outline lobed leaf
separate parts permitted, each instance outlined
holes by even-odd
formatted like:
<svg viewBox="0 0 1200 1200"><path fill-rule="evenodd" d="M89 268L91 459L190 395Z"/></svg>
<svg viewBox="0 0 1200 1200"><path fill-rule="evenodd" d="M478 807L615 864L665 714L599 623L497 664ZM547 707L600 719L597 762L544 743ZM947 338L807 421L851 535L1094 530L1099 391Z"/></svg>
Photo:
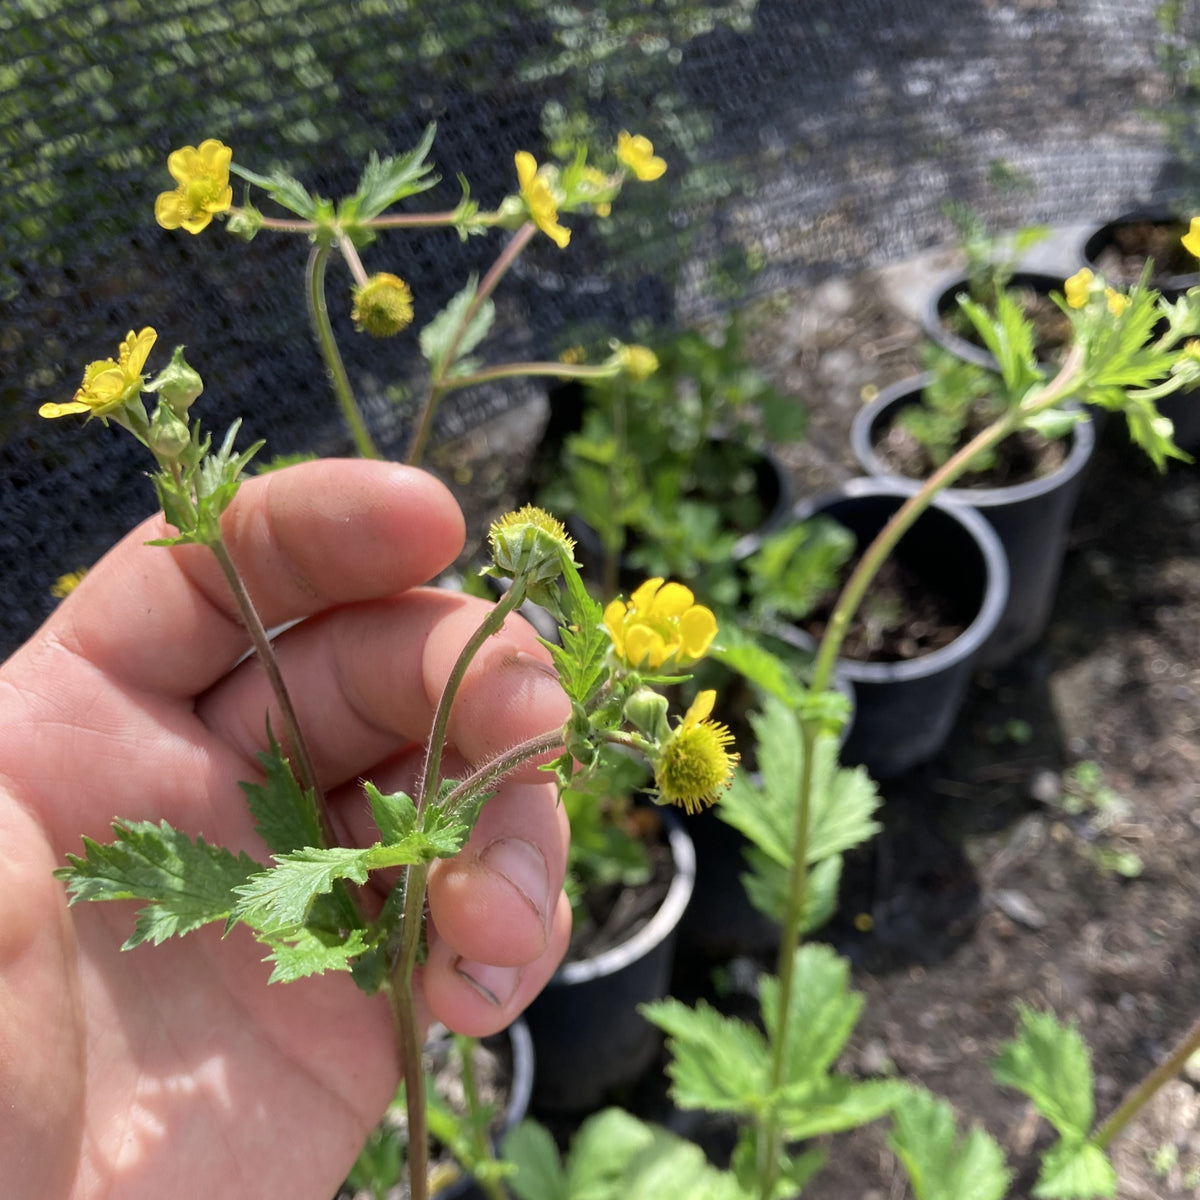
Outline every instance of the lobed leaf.
<svg viewBox="0 0 1200 1200"><path fill-rule="evenodd" d="M265 781L261 784L245 782L239 783L254 818L257 831L273 854L284 854L309 846L319 846L322 842L322 829L314 792L301 786L273 734L268 726L268 750L257 756L264 769Z"/></svg>
<svg viewBox="0 0 1200 1200"><path fill-rule="evenodd" d="M245 854L235 855L225 848L208 844L201 836L193 840L164 822L114 823L115 842L105 845L84 837L84 856L67 855L69 866L56 870L55 876L66 881L70 902L132 899L150 902L137 913L135 929L123 948L128 949L148 940L156 944L172 936L181 936L209 922L228 919L236 903L236 890L263 867Z"/></svg>
<svg viewBox="0 0 1200 1200"><path fill-rule="evenodd" d="M1001 1200L1007 1190L1010 1177L1000 1146L985 1132L976 1126L960 1139L951 1107L922 1089L912 1088L893 1113L894 1128L888 1143L907 1171L916 1200Z"/></svg>
<svg viewBox="0 0 1200 1200"><path fill-rule="evenodd" d="M1088 1142L1072 1142L1060 1141L1044 1155L1037 1183L1032 1193L1036 1200L1088 1200L1116 1197L1117 1179L1114 1168L1102 1150Z"/></svg>
<svg viewBox="0 0 1200 1200"><path fill-rule="evenodd" d="M343 201L339 207L339 217L344 220L368 221L376 217L391 205L406 197L429 189L438 182L438 176L431 174L433 167L427 160L437 126L431 122L426 128L418 144L408 153L381 159L372 151L355 193Z"/></svg>

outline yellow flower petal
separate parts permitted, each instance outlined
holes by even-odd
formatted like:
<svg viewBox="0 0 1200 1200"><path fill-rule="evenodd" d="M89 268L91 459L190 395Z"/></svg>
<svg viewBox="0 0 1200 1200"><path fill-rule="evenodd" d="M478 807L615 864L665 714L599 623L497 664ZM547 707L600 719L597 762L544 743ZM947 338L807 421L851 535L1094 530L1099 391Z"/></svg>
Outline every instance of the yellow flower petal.
<svg viewBox="0 0 1200 1200"><path fill-rule="evenodd" d="M1064 288L1065 297L1069 306L1076 309L1083 308L1086 304L1090 293L1090 289L1095 277L1092 271L1086 267L1081 269L1065 281Z"/></svg>
<svg viewBox="0 0 1200 1200"><path fill-rule="evenodd" d="M653 601L652 610L655 615L670 618L679 618L695 605L694 596L690 589L680 583L668 582L659 590Z"/></svg>
<svg viewBox="0 0 1200 1200"><path fill-rule="evenodd" d="M631 135L623 130L618 136L617 155L619 160L631 169L639 181L652 181L662 176L668 168L665 160L654 155L652 143L643 135Z"/></svg>
<svg viewBox="0 0 1200 1200"><path fill-rule="evenodd" d="M1190 223L1188 233L1182 237L1182 244L1186 250L1194 256L1200 259L1200 217L1192 217Z"/></svg>
<svg viewBox="0 0 1200 1200"><path fill-rule="evenodd" d="M658 577L646 580L635 590L628 604L618 601L611 602L604 611L604 624L611 637L616 658L632 669L647 668L657 670L662 667L681 668L694 663L708 651L717 632L716 619L710 610L695 603L692 591L680 583L666 583Z"/></svg>
<svg viewBox="0 0 1200 1200"><path fill-rule="evenodd" d="M90 411L88 405L74 401L63 403L48 402L41 405L38 411L39 416L46 418L55 418L71 414L84 413Z"/></svg>
<svg viewBox="0 0 1200 1200"><path fill-rule="evenodd" d="M660 577L654 577L646 580L635 590L630 599L630 605L633 609L643 612L648 612L651 608L655 595L663 584L664 580Z"/></svg>
<svg viewBox="0 0 1200 1200"><path fill-rule="evenodd" d="M717 624L714 614L704 606L696 606L680 616L680 629L682 645L689 658L697 660L706 654L717 634Z"/></svg>
<svg viewBox="0 0 1200 1200"><path fill-rule="evenodd" d="M214 215L228 210L232 203L232 188L229 181L229 170L233 150L216 139L205 139L198 148L187 146L171 152L167 162L168 170L179 186L174 191L159 194L155 203L155 217L160 226L169 229L182 228L191 233L198 233L210 224Z"/></svg>

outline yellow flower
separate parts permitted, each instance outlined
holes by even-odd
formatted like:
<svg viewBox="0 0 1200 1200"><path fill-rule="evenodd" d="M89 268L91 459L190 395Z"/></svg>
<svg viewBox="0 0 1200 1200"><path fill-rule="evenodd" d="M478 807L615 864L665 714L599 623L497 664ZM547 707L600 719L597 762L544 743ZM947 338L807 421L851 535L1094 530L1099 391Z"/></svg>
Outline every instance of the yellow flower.
<svg viewBox="0 0 1200 1200"><path fill-rule="evenodd" d="M396 275L384 271L373 275L362 285L354 290L354 302L351 316L357 328L375 337L389 337L403 330L413 319L412 293L408 285Z"/></svg>
<svg viewBox="0 0 1200 1200"><path fill-rule="evenodd" d="M76 413L87 413L91 416L105 417L139 396L144 389L142 372L157 335L153 328L145 327L135 335L131 330L120 346L118 360L108 359L94 361L86 367L82 383L71 401L64 403L46 403L39 408L39 416L53 418Z"/></svg>
<svg viewBox="0 0 1200 1200"><path fill-rule="evenodd" d="M554 241L561 248L565 248L570 239L571 231L558 223L557 198L546 169L539 169L533 155L525 151L518 151L514 157L521 194L524 199L531 218L538 228Z"/></svg>
<svg viewBox="0 0 1200 1200"><path fill-rule="evenodd" d="M158 194L155 205L155 218L159 225L168 230L182 228L195 235L208 226L214 214L228 211L232 201L232 189L229 182L229 168L232 156L232 149L216 139L206 139L198 147L186 146L171 153L168 158L168 169L179 186L175 190Z"/></svg>
<svg viewBox="0 0 1200 1200"><path fill-rule="evenodd" d="M1085 306L1090 293L1090 289L1095 277L1092 271L1086 267L1081 269L1065 281L1064 288L1065 297L1069 306L1077 309Z"/></svg>
<svg viewBox="0 0 1200 1200"><path fill-rule="evenodd" d="M87 573L88 568L81 567L74 571L63 574L50 586L49 591L52 596L59 599L65 598L77 587Z"/></svg>
<svg viewBox="0 0 1200 1200"><path fill-rule="evenodd" d="M716 618L709 609L695 603L693 593L684 585L673 582L664 584L662 577L647 580L634 591L628 604L618 599L611 602L604 611L604 624L612 639L615 655L628 667L658 670L669 664L673 668L686 667L701 658L708 650L717 632Z"/></svg>
<svg viewBox="0 0 1200 1200"><path fill-rule="evenodd" d="M1109 311L1113 317L1119 318L1131 302L1128 296L1111 287L1105 287L1105 295Z"/></svg>
<svg viewBox="0 0 1200 1200"><path fill-rule="evenodd" d="M641 135L631 135L625 131L621 131L618 136L617 157L624 164L629 167L640 181L654 181L665 173L667 165L663 159L654 155L653 146L649 139Z"/></svg>
<svg viewBox="0 0 1200 1200"><path fill-rule="evenodd" d="M707 690L698 694L677 728L667 741L655 763L655 785L663 801L682 807L689 813L695 813L715 802L718 792L729 786L739 756L726 748L733 744L733 736L724 724L709 719L715 698L715 691Z"/></svg>
<svg viewBox="0 0 1200 1200"><path fill-rule="evenodd" d="M1194 256L1200 258L1200 217L1193 217L1190 222L1189 231L1182 239L1182 244L1186 250Z"/></svg>

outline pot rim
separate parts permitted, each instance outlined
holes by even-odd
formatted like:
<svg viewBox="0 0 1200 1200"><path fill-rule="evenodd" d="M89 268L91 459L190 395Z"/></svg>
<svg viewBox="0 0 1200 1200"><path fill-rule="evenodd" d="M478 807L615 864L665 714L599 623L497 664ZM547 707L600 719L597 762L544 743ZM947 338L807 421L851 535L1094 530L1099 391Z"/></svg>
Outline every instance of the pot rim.
<svg viewBox="0 0 1200 1200"><path fill-rule="evenodd" d="M1154 223L1187 225L1187 220L1174 214L1165 204L1151 204L1129 209L1088 229L1078 243L1078 260L1081 265L1095 270L1097 256L1104 247L1104 240L1109 231L1125 224ZM1162 276L1162 282L1167 288L1186 291L1200 280L1200 270Z"/></svg>
<svg viewBox="0 0 1200 1200"><path fill-rule="evenodd" d="M975 656L985 645L996 629L1007 607L1009 588L1009 571L1006 553L998 536L983 516L943 493L929 507L941 512L964 527L979 547L985 569L986 581L979 611L959 636L943 647L918 657L898 662L876 663L838 657L837 664L851 682L871 684L917 680L936 674ZM911 490L899 486L890 478L867 477L850 479L834 489L802 501L792 512L796 520L808 519L822 505L834 499L877 496L892 497L902 501L912 494Z"/></svg>
<svg viewBox="0 0 1200 1200"><path fill-rule="evenodd" d="M655 805L661 809L675 870L664 899L650 921L629 939L592 957L562 964L554 974L548 986L565 986L579 984L616 973L644 956L676 931L691 897L695 885L696 861L694 844L682 821L671 809Z"/></svg>
<svg viewBox="0 0 1200 1200"><path fill-rule="evenodd" d="M1065 484L1085 468L1094 453L1096 437L1094 424L1090 413L1073 427L1071 448L1064 462L1051 473L1021 483L989 488L949 487L939 494L969 508L984 509L1023 502L1048 493ZM900 475L889 469L874 449L872 434L875 426L886 410L906 397L924 389L933 377L927 372L898 381L882 390L876 398L863 406L855 415L850 430L851 447L857 461L871 477L890 480L911 493L919 490L923 482ZM1083 407L1073 403L1066 407Z"/></svg>
<svg viewBox="0 0 1200 1200"><path fill-rule="evenodd" d="M957 357L995 371L999 366L990 351L951 331L942 320L943 301L948 295L952 300L955 293L966 289L967 277L962 270L944 275L929 287L921 313L921 324L928 336L945 350ZM1036 287L1044 284L1046 292L1062 289L1066 276L1043 269L1031 267L1013 270L1010 283L1028 282Z"/></svg>

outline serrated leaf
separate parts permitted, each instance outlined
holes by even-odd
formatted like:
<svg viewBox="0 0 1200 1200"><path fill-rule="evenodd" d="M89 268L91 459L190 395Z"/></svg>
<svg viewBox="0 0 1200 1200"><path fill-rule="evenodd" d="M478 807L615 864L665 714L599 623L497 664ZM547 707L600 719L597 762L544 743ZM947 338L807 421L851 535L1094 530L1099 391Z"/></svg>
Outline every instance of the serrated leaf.
<svg viewBox="0 0 1200 1200"><path fill-rule="evenodd" d="M1066 1140L1083 1141L1090 1134L1094 1113L1092 1068L1087 1048L1076 1026L1060 1023L1053 1013L1043 1013L1021 1005L1019 1012L1020 1028L1016 1039L1005 1045L991 1067L993 1075L1000 1084L1015 1088L1029 1097L1039 1111Z"/></svg>
<svg viewBox="0 0 1200 1200"><path fill-rule="evenodd" d="M1115 1170L1103 1151L1089 1142L1071 1143L1060 1141L1044 1155L1037 1183L1032 1193L1036 1200L1089 1200L1115 1197L1117 1193L1117 1178Z"/></svg>
<svg viewBox="0 0 1200 1200"><path fill-rule="evenodd" d="M799 1141L819 1136L851 1130L873 1122L893 1111L907 1094L908 1086L898 1081L888 1080L856 1080L846 1076L832 1075L795 1089L788 1089L785 1098L778 1107L781 1125L788 1138Z"/></svg>
<svg viewBox="0 0 1200 1200"><path fill-rule="evenodd" d="M553 1138L546 1128L529 1119L524 1119L505 1136L502 1148L502 1156L505 1161L515 1164L517 1170L508 1180L507 1187L520 1200L567 1200L566 1180L558 1150Z"/></svg>
<svg viewBox="0 0 1200 1200"><path fill-rule="evenodd" d="M710 1166L700 1148L660 1127L646 1123L619 1109L607 1109L588 1118L573 1139L566 1165L566 1191L560 1194L570 1200L750 1200L751 1193L742 1190L733 1175ZM541 1196L521 1200L544 1200Z"/></svg>
<svg viewBox="0 0 1200 1200"><path fill-rule="evenodd" d="M359 884L366 883L373 848L363 849L343 847L323 848L307 847L287 854L275 856L276 866L259 872L236 888L237 903L232 916L269 936L287 934L303 926L317 897L330 893L336 882L343 879Z"/></svg>
<svg viewBox="0 0 1200 1200"><path fill-rule="evenodd" d="M770 1200L792 1200L801 1194L804 1187L824 1166L828 1158L828 1151L821 1149L810 1149L797 1156L780 1153L778 1160L778 1181ZM739 1131L738 1140L730 1161L730 1167L747 1195L759 1197L762 1190L759 1178L759 1145L756 1128L744 1124Z"/></svg>
<svg viewBox="0 0 1200 1200"><path fill-rule="evenodd" d="M417 812L414 801L403 791L384 795L371 781L365 781L364 788L370 805L373 818L385 845L397 844L414 833L417 822Z"/></svg>
<svg viewBox="0 0 1200 1200"><path fill-rule="evenodd" d="M463 323L477 295L478 279L472 275L464 288L457 293L440 313L422 329L419 335L420 349L429 363L432 376L436 379L454 374L455 364L474 349L489 332L496 310L490 298L481 303L463 329Z"/></svg>
<svg viewBox="0 0 1200 1200"><path fill-rule="evenodd" d="M331 971L351 971L352 960L367 949L366 936L362 930L353 930L346 938L335 939L321 935L309 929L301 928L284 940L271 943L271 952L264 961L275 964L268 983L284 983Z"/></svg>
<svg viewBox="0 0 1200 1200"><path fill-rule="evenodd" d="M1001 1200L1007 1190L1010 1177L1001 1149L987 1133L976 1127L959 1139L952 1108L923 1090L913 1088L893 1112L894 1129L888 1143L906 1168L916 1200Z"/></svg>
<svg viewBox="0 0 1200 1200"><path fill-rule="evenodd" d="M318 203L297 179L281 171L276 171L268 175L262 175L249 170L235 163L230 163L230 169L232 173L267 192L279 205L305 219L316 220L318 213Z"/></svg>
<svg viewBox="0 0 1200 1200"><path fill-rule="evenodd" d="M54 873L67 884L70 902L132 899L150 902L137 913L135 929L123 948L129 949L147 940L157 944L171 936L181 936L212 921L227 920L236 902L236 889L263 867L245 854L236 855L222 847L210 845L198 836L194 841L164 822L114 823L115 842L105 845L84 837L85 856L68 855L69 866Z"/></svg>
<svg viewBox="0 0 1200 1200"><path fill-rule="evenodd" d="M730 788L719 798L718 815L743 833L761 852L787 868L795 856L796 805L799 799L804 750L798 720L788 706L771 696L764 701L763 711L750 717L757 743L761 783L739 770ZM847 769L838 767L836 739L824 734L817 738L812 788L807 859L811 864L867 841L880 828L872 817L880 802L875 786L862 768Z"/></svg>
<svg viewBox="0 0 1200 1200"><path fill-rule="evenodd" d="M744 631L734 626L721 632L722 644L711 651L711 657L739 673L762 692L779 700L793 710L805 702L807 691L797 679L793 668Z"/></svg>
<svg viewBox="0 0 1200 1200"><path fill-rule="evenodd" d="M750 872L739 876L752 905L770 919L780 922L785 921L789 895L789 872L785 867L769 858L755 847L748 847L744 853ZM842 866L842 855L834 855L810 867L801 919L801 934L808 934L830 921L836 911Z"/></svg>
<svg viewBox="0 0 1200 1200"><path fill-rule="evenodd" d="M818 944L806 944L798 947L793 959L793 976L785 1032L784 1077L789 1085L815 1080L824 1075L836 1060L856 1024L862 1008L863 997L849 989L849 964L828 948ZM774 1044L779 1026L780 981L767 975L760 982L760 1000L764 1025L770 1042Z"/></svg>
<svg viewBox="0 0 1200 1200"><path fill-rule="evenodd" d="M263 784L244 782L239 784L247 799L257 831L273 854L284 854L308 846L319 846L322 842L322 829L314 792L301 786L273 734L268 727L269 749L257 756L264 769L266 778Z"/></svg>
<svg viewBox="0 0 1200 1200"><path fill-rule="evenodd" d="M569 699L581 706L587 706L605 679L604 663L611 643L602 628L603 608L588 592L576 568L565 563L563 575L565 590L563 621L559 631L560 645L545 643L550 650L559 678L559 682Z"/></svg>
<svg viewBox="0 0 1200 1200"><path fill-rule="evenodd" d="M667 1034L672 1061L667 1070L672 1080L671 1095L678 1107L747 1114L758 1110L767 1089L769 1063L767 1044L761 1033L743 1021L724 1016L702 1000L693 1008L670 998L639 1006L638 1011Z"/></svg>
<svg viewBox="0 0 1200 1200"><path fill-rule="evenodd" d="M429 189L437 183L439 176L431 175L432 165L425 161L433 142L436 127L432 122L426 128L419 143L406 154L381 159L372 151L355 194L343 201L339 208L339 215L342 219L364 221L373 219L391 205L406 197Z"/></svg>

